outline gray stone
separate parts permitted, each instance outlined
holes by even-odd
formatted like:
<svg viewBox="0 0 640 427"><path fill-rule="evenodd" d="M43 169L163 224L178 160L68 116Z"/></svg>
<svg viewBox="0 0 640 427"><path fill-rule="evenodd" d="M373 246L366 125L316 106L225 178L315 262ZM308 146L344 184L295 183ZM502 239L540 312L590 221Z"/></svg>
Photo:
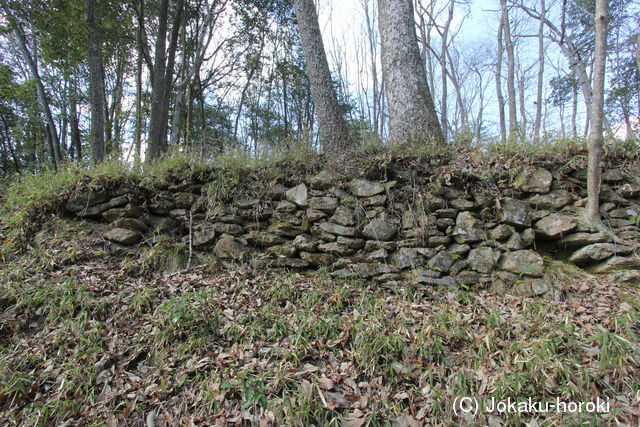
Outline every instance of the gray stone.
<svg viewBox="0 0 640 427"><path fill-rule="evenodd" d="M455 279L458 283L462 285L469 286L477 284L480 280L480 275L476 271L464 270L458 273L455 277Z"/></svg>
<svg viewBox="0 0 640 427"><path fill-rule="evenodd" d="M335 184L340 181L341 177L340 175L334 172L323 170L317 174L307 179L307 181L313 189L325 190L331 188Z"/></svg>
<svg viewBox="0 0 640 427"><path fill-rule="evenodd" d="M613 279L618 282L624 283L635 284L640 284L640 270L623 270L621 271L616 271L613 275Z"/></svg>
<svg viewBox="0 0 640 427"><path fill-rule="evenodd" d="M111 199L103 203L97 204L90 207L84 208L75 213L79 216L84 217L89 217L93 218L101 216L102 213L113 208L116 208L124 206L128 203L128 198L125 196L119 196Z"/></svg>
<svg viewBox="0 0 640 427"><path fill-rule="evenodd" d="M160 197L155 199L148 203L149 210L154 213L158 215L168 215L175 207L175 201L166 197Z"/></svg>
<svg viewBox="0 0 640 427"><path fill-rule="evenodd" d="M245 238L250 244L262 247L267 247L284 243L286 240L284 237L266 232L255 231L251 231L249 234L245 235Z"/></svg>
<svg viewBox="0 0 640 427"><path fill-rule="evenodd" d="M517 250L526 249L529 245L525 244L525 243L520 233L514 232L509 238L505 244L505 247L509 250L514 251L512 250Z"/></svg>
<svg viewBox="0 0 640 427"><path fill-rule="evenodd" d="M401 226L402 224L402 229L405 230L411 229L415 226L416 222L416 218L414 213L411 211L404 211L402 215Z"/></svg>
<svg viewBox="0 0 640 427"><path fill-rule="evenodd" d="M448 245L451 241L450 237L446 236L429 236L427 240L427 243L429 247L437 247L443 245Z"/></svg>
<svg viewBox="0 0 640 427"><path fill-rule="evenodd" d="M555 190L547 194L536 194L530 197L528 200L531 206L537 209L558 210L572 203L574 199L572 194L564 190Z"/></svg>
<svg viewBox="0 0 640 427"><path fill-rule="evenodd" d="M431 269L445 273L448 272L454 263L453 258L449 252L445 251L441 251L429 260L428 265Z"/></svg>
<svg viewBox="0 0 640 427"><path fill-rule="evenodd" d="M319 210L313 209L307 209L306 212L306 217L309 221L314 222L320 219L327 217L327 213Z"/></svg>
<svg viewBox="0 0 640 427"><path fill-rule="evenodd" d="M534 229L530 228L525 230L524 230L521 235L523 244L527 247L528 247L532 246L535 242L535 233Z"/></svg>
<svg viewBox="0 0 640 427"><path fill-rule="evenodd" d="M351 226L356 224L356 221L353 210L350 208L342 205L337 207L332 217L331 218L331 222L341 225L346 226Z"/></svg>
<svg viewBox="0 0 640 427"><path fill-rule="evenodd" d="M366 207L380 206L384 206L387 200L387 196L382 194L378 195L362 199L363 203Z"/></svg>
<svg viewBox="0 0 640 427"><path fill-rule="evenodd" d="M471 210L476 208L477 207L476 203L469 200L463 199L454 199L449 202L450 206L460 211L465 210Z"/></svg>
<svg viewBox="0 0 640 427"><path fill-rule="evenodd" d="M214 253L217 257L225 259L229 259L238 260L243 259L246 255L250 253L250 249L232 236L228 235L222 235L218 240L214 248Z"/></svg>
<svg viewBox="0 0 640 427"><path fill-rule="evenodd" d="M459 244L455 243L451 245L446 249L453 255L455 255L462 256L470 251L470 246L466 244Z"/></svg>
<svg viewBox="0 0 640 427"><path fill-rule="evenodd" d="M293 257L296 252L296 248L291 244L283 244L281 245L277 245L268 247L265 251L268 254L274 255L280 257Z"/></svg>
<svg viewBox="0 0 640 427"><path fill-rule="evenodd" d="M132 218L128 218L124 217L120 218L113 222L113 226L117 228L124 228L133 230L141 232L144 232L147 228L146 224L142 221L138 219Z"/></svg>
<svg viewBox="0 0 640 427"><path fill-rule="evenodd" d="M308 197L307 188L305 184L301 184L297 186L290 189L286 191L285 195L287 200L301 207L306 207L308 203Z"/></svg>
<svg viewBox="0 0 640 427"><path fill-rule="evenodd" d="M581 248L574 252L570 257L570 261L577 265L584 265L603 260L615 254L627 254L631 252L632 248L630 247L609 243L596 243Z"/></svg>
<svg viewBox="0 0 640 427"><path fill-rule="evenodd" d="M147 220L148 223L154 232L164 233L168 233L174 230L177 225L177 223L174 219L166 217L160 217L151 215Z"/></svg>
<svg viewBox="0 0 640 427"><path fill-rule="evenodd" d="M322 252L330 253L342 256L352 254L356 251L342 244L335 242L331 242L318 245L317 249Z"/></svg>
<svg viewBox="0 0 640 427"><path fill-rule="evenodd" d="M352 249L360 249L364 248L365 240L356 238L351 238L342 236L338 236L336 242Z"/></svg>
<svg viewBox="0 0 640 427"><path fill-rule="evenodd" d="M293 244L295 248L301 251L309 252L313 252L317 250L318 240L308 235L301 234L297 236L293 239Z"/></svg>
<svg viewBox="0 0 640 427"><path fill-rule="evenodd" d="M602 172L601 178L603 182L612 183L620 182L625 180L625 176L623 172L619 169L610 169Z"/></svg>
<svg viewBox="0 0 640 427"><path fill-rule="evenodd" d="M363 197L369 197L374 196L381 193L385 191L384 185L360 179L356 179L350 182L350 187L351 193L356 196Z"/></svg>
<svg viewBox="0 0 640 427"><path fill-rule="evenodd" d="M523 227L530 227L531 223L531 211L528 203L523 201L511 198L506 198L501 201L500 219L501 221L514 226Z"/></svg>
<svg viewBox="0 0 640 427"><path fill-rule="evenodd" d="M205 226L207 227L198 228L193 230L192 243L194 247L198 247L205 246L211 243L215 240L216 234L217 236L215 229L211 226Z"/></svg>
<svg viewBox="0 0 640 427"><path fill-rule="evenodd" d="M221 234L228 234L234 236L238 236L244 234L244 229L242 226L235 224L230 224L218 222L213 225L215 231Z"/></svg>
<svg viewBox="0 0 640 427"><path fill-rule="evenodd" d="M480 241L486 239L486 234L483 228L482 222L476 218L470 213L465 211L459 213L456 219L456 225L453 231L453 236L456 242L460 244Z"/></svg>
<svg viewBox="0 0 640 427"><path fill-rule="evenodd" d="M617 270L636 269L640 269L640 258L636 257L627 257L613 256L605 261L587 270L593 273L603 273L612 272Z"/></svg>
<svg viewBox="0 0 640 427"><path fill-rule="evenodd" d="M519 250L517 251L504 253L502 257L501 268L506 271L517 274L536 277L540 277L543 273L544 269L544 262L542 256L531 250Z"/></svg>
<svg viewBox="0 0 640 427"><path fill-rule="evenodd" d="M309 206L310 208L326 212L331 213L337 209L338 205L338 199L331 197L312 197L309 201Z"/></svg>
<svg viewBox="0 0 640 427"><path fill-rule="evenodd" d="M439 209L434 212L437 217L446 218L456 219L456 218L458 214L458 209L447 208L445 209Z"/></svg>
<svg viewBox="0 0 640 427"><path fill-rule="evenodd" d="M572 216L560 213L554 213L536 222L535 226L536 228L536 232L542 236L554 239L557 239L568 233L576 228L577 224L576 218Z"/></svg>
<svg viewBox="0 0 640 427"><path fill-rule="evenodd" d="M280 236L291 237L295 237L302 232L301 228L292 224L285 222L279 221L270 225L267 232Z"/></svg>
<svg viewBox="0 0 640 427"><path fill-rule="evenodd" d="M519 174L514 183L515 186L525 192L544 193L548 193L552 184L553 178L550 172L542 168L536 168L532 169L525 169Z"/></svg>
<svg viewBox="0 0 640 427"><path fill-rule="evenodd" d="M490 273L498 261L501 254L499 250L486 247L479 247L471 250L467 258L470 268L481 273Z"/></svg>
<svg viewBox="0 0 640 427"><path fill-rule="evenodd" d="M457 285L456 281L452 277L448 276L437 278L432 277L428 274L421 274L426 270L416 270L412 276L412 282L415 284L435 286L456 287Z"/></svg>
<svg viewBox="0 0 640 427"><path fill-rule="evenodd" d="M109 199L109 194L105 191L82 190L82 191L74 192L69 198L66 204L66 210L73 212L79 212L92 206L103 203Z"/></svg>
<svg viewBox="0 0 640 427"><path fill-rule="evenodd" d="M358 235L357 229L350 227L343 226L338 224L334 224L329 222L324 222L319 225L320 229L325 232L335 235L339 235L349 237L353 237Z"/></svg>
<svg viewBox="0 0 640 427"><path fill-rule="evenodd" d="M512 235L513 231L508 225L504 224L500 224L493 229L489 231L489 237L494 240L501 241L505 240Z"/></svg>
<svg viewBox="0 0 640 427"><path fill-rule="evenodd" d="M190 209L196 199L195 195L191 193L179 192L174 195L175 205L177 208Z"/></svg>
<svg viewBox="0 0 640 427"><path fill-rule="evenodd" d="M363 231L363 235L369 239L374 240L378 240L387 241L392 239L395 235L397 231L397 227L393 224L383 220L376 218L364 227Z"/></svg>
<svg viewBox="0 0 640 427"><path fill-rule="evenodd" d="M169 212L169 216L170 216L173 218L177 218L186 217L188 213L188 211L184 209L180 208L181 209L173 209Z"/></svg>
<svg viewBox="0 0 640 427"><path fill-rule="evenodd" d="M415 248L400 248L392 254L391 259L391 263L399 269L413 268L421 263L422 259Z"/></svg>
<svg viewBox="0 0 640 427"><path fill-rule="evenodd" d="M113 222L119 218L127 217L132 218L140 218L144 213L141 207L136 204L128 203L123 207L117 208L113 208L103 212L101 214L104 219L109 222Z"/></svg>
<svg viewBox="0 0 640 427"><path fill-rule="evenodd" d="M627 198L637 198L640 194L640 183L634 182L623 183L625 184L618 188L618 192L622 197Z"/></svg>
<svg viewBox="0 0 640 427"><path fill-rule="evenodd" d="M560 244L567 249L578 248L589 245L597 243L603 243L609 241L609 236L605 233L574 233L566 236L562 237Z"/></svg>
<svg viewBox="0 0 640 427"><path fill-rule="evenodd" d="M534 296L542 295L546 293L549 289L546 282L543 280L535 280L531 282L531 289Z"/></svg>
<svg viewBox="0 0 640 427"><path fill-rule="evenodd" d="M380 262L385 261L388 257L388 251L384 249L381 248L373 251L366 255L366 260L370 262Z"/></svg>
<svg viewBox="0 0 640 427"><path fill-rule="evenodd" d="M252 197L238 197L233 200L233 203L238 207L242 209L245 209L252 208L259 203L259 199Z"/></svg>
<svg viewBox="0 0 640 427"><path fill-rule="evenodd" d="M606 184L602 184L599 195L601 202L606 203L606 202L618 204L621 204L625 202L625 199L619 194L609 186Z"/></svg>
<svg viewBox="0 0 640 427"><path fill-rule="evenodd" d="M275 211L278 212L290 213L294 213L296 212L298 208L295 204L290 202L286 200L280 200L276 206Z"/></svg>
<svg viewBox="0 0 640 427"><path fill-rule="evenodd" d="M306 261L310 264L316 266L326 266L332 264L335 258L330 254L326 253L320 253L300 252L300 258Z"/></svg>
<svg viewBox="0 0 640 427"><path fill-rule="evenodd" d="M388 251L394 251L398 244L394 241L381 241L369 240L365 242L365 246L364 250L368 252L377 249L385 249Z"/></svg>
<svg viewBox="0 0 640 427"><path fill-rule="evenodd" d="M142 237L140 233L137 231L124 228L113 228L105 234L105 238L113 242L119 243L125 245L129 245L134 244L140 241Z"/></svg>

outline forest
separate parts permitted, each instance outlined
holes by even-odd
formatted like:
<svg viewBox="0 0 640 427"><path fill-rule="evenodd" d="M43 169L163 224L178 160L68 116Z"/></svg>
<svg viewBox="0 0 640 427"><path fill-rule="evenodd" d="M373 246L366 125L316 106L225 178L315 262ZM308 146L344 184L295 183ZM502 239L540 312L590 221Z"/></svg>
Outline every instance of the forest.
<svg viewBox="0 0 640 427"><path fill-rule="evenodd" d="M334 11L334 4L319 4L319 15L311 2L267 1L128 1L96 2L76 0L2 1L0 72L2 93L1 170L4 175L45 169L69 161L97 162L107 158L136 163L169 152L193 152L207 157L226 150L243 150L255 156L303 143L319 152L328 141L322 142L323 120L342 123L341 138L356 146L388 142L391 136L393 100L387 93L394 78L385 79L384 32L392 32L385 22L399 22L402 12L393 5L368 1L335 2L345 10ZM398 52L411 36L417 39L422 74L408 68L396 70L400 80L426 79L431 115L438 122L445 142L463 141L476 146L522 142L530 144L557 139L582 139L589 134L593 101L596 56L594 15L596 1L504 1L494 4L453 1L416 1L412 9L415 34L402 34L387 51ZM639 9L633 1L609 0L604 95L604 131L609 139L636 140L639 132L640 92ZM312 97L315 79L318 92L329 93L329 102ZM389 8L390 17L378 12L380 7ZM313 64L305 63L305 41L309 56ZM334 27L331 20L351 21Z"/></svg>
<svg viewBox="0 0 640 427"><path fill-rule="evenodd" d="M617 0L0 0L0 425L118 426L275 425L419 426L426 425L637 425L640 420L640 3Z"/></svg>

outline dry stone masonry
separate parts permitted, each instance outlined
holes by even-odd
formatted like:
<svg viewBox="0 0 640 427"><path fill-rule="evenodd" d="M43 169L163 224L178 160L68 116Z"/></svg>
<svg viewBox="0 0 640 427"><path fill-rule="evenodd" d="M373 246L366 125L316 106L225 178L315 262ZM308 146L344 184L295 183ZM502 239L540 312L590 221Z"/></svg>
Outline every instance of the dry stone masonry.
<svg viewBox="0 0 640 427"><path fill-rule="evenodd" d="M545 168L529 168L522 171L507 188L492 194L480 191L481 186L455 184L441 180L417 182L375 181L360 178L347 180L335 173L324 171L292 185L272 184L259 196L238 196L224 200L209 200L202 188L206 185L215 186L216 182L180 182L151 194L136 188L120 188L109 190L78 190L69 197L65 209L79 217L108 222L110 229L104 236L114 254L128 253L155 235L165 234L192 246L194 252L216 257L222 262L248 261L257 265L298 269L327 268L337 278L358 278L390 283L410 282L417 286L471 287L488 284L498 289L512 288L523 294L543 294L553 285L542 280L545 264L544 255L559 258L596 273L613 273L619 281L640 281L640 261L635 247L611 243L607 234L596 232L582 220L586 183L579 170L557 179ZM602 212L606 223L621 238L636 244L640 241L640 186L637 181L615 170L603 173Z"/></svg>

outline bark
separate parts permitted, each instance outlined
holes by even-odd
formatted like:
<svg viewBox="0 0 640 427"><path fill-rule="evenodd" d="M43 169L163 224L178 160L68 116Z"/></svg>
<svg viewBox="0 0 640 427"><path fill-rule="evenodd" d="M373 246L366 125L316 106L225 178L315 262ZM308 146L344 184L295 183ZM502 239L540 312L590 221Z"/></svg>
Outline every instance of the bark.
<svg viewBox="0 0 640 427"><path fill-rule="evenodd" d="M420 57L416 33L412 0L378 0L378 16L382 50L381 54L383 75L385 83L389 116L389 138L391 142L403 144L403 143L420 142L431 140L441 144L445 141L431 94L427 82L426 73Z"/></svg>
<svg viewBox="0 0 640 427"><path fill-rule="evenodd" d="M352 145L347 124L342 114L334 87L320 31L317 14L313 0L294 0L298 28L313 99L316 109L319 137L325 152L330 153L339 153Z"/></svg>
<svg viewBox="0 0 640 427"><path fill-rule="evenodd" d="M75 155L77 160L82 160L82 151L81 138L79 126L79 122L77 110L77 94L75 85L74 83L73 93L70 102L70 117L71 139L71 152L75 151Z"/></svg>
<svg viewBox="0 0 640 427"><path fill-rule="evenodd" d="M442 90L441 99L441 120L443 135L445 142L448 138L448 131L450 126L448 120L448 107L447 102L448 98L447 75L447 62L448 40L449 30L454 14L455 0L450 0L449 5L448 16L442 32L441 57Z"/></svg>
<svg viewBox="0 0 640 427"><path fill-rule="evenodd" d="M163 140L162 131L163 128L161 123L162 117L162 111L165 89L166 51L166 41L168 18L168 12L169 0L163 0L161 1L155 52L153 71L152 96L151 106L149 139L146 151L146 161L150 162L159 157L162 151Z"/></svg>
<svg viewBox="0 0 640 427"><path fill-rule="evenodd" d="M508 106L509 128L509 138L512 139L516 136L518 129L516 102L515 75L515 62L514 45L511 33L511 28L509 18L509 13L506 0L500 0L502 15L504 36L505 48L507 55L507 96Z"/></svg>
<svg viewBox="0 0 640 427"><path fill-rule="evenodd" d="M91 122L91 145L93 160L96 163L103 161L106 153L105 141L104 89L104 85L100 47L100 41L98 32L95 0L86 0L88 32L88 61L90 76Z"/></svg>
<svg viewBox="0 0 640 427"><path fill-rule="evenodd" d="M503 35L504 21L501 17L498 27L498 38L496 60L496 93L498 105L498 110L500 129L500 139L501 143L505 143L507 138L505 118L505 104L502 92L502 69L503 47Z"/></svg>
<svg viewBox="0 0 640 427"><path fill-rule="evenodd" d="M606 44L608 20L607 11L607 0L596 0L595 23L595 40L593 94L593 105L591 123L591 129L588 144L589 149L587 179L587 186L588 200L586 210L587 219L593 224L601 224L599 208L599 196L601 181L601 153L603 141L604 94L606 56Z"/></svg>
<svg viewBox="0 0 640 427"><path fill-rule="evenodd" d="M139 25L137 36L138 40L136 68L136 96L135 124L134 147L134 166L139 167L141 160L141 151L142 129L142 68L143 62L142 33L142 29Z"/></svg>
<svg viewBox="0 0 640 427"><path fill-rule="evenodd" d="M538 36L538 53L539 65L537 79L537 86L536 109L533 134L536 142L540 140L540 131L542 110L543 94L543 84L545 60L544 43L544 18L546 11L545 0L541 0L541 16L542 18L539 23Z"/></svg>

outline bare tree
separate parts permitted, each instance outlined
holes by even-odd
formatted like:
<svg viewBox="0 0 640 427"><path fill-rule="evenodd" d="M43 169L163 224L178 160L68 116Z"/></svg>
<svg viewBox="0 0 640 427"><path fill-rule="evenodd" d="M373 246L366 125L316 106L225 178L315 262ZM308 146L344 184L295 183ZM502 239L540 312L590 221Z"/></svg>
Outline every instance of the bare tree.
<svg viewBox="0 0 640 427"><path fill-rule="evenodd" d="M604 91L606 58L607 52L607 29L608 25L607 0L596 0L595 21L595 51L593 89L593 104L591 122L591 128L588 145L589 151L587 183L588 199L586 210L587 218L591 224L602 227L599 209L599 196L601 180L601 151L603 143Z"/></svg>
<svg viewBox="0 0 640 427"><path fill-rule="evenodd" d="M387 95L389 116L389 137L392 142L405 143L431 139L439 143L444 143L444 138L427 82L425 70L420 57L417 40L412 0L378 0L379 27L382 46L382 66Z"/></svg>
<svg viewBox="0 0 640 427"><path fill-rule="evenodd" d="M509 138L513 139L518 129L516 101L515 76L515 55L513 38L511 32L511 25L509 15L509 10L506 0L500 0L502 16L505 48L507 55L507 96L508 106L509 128Z"/></svg>
<svg viewBox="0 0 640 427"><path fill-rule="evenodd" d="M538 60L539 64L537 78L536 110L533 133L535 142L540 140L540 131L542 110L543 94L543 84L545 60L544 31L544 20L546 13L545 0L540 0L541 16L538 29Z"/></svg>
<svg viewBox="0 0 640 427"><path fill-rule="evenodd" d="M317 14L313 0L294 0L294 4L302 48L304 55L318 122L318 133L325 152L339 152L351 145L351 140L346 122L342 115L333 83L320 31Z"/></svg>
<svg viewBox="0 0 640 427"><path fill-rule="evenodd" d="M505 115L505 107L504 98L502 92L502 69L503 53L504 49L503 44L504 21L502 15L498 25L497 38L496 69L495 75L496 83L496 93L498 105L498 109L500 133L500 139L501 143L505 143L507 138Z"/></svg>

